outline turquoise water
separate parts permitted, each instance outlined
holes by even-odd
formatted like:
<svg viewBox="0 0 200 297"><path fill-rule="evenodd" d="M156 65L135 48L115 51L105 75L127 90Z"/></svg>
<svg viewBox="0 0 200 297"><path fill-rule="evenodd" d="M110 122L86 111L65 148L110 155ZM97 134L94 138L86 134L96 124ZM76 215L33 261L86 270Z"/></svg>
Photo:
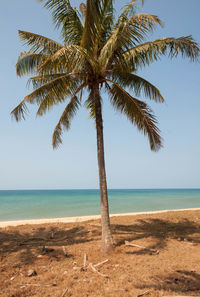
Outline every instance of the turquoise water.
<svg viewBox="0 0 200 297"><path fill-rule="evenodd" d="M39 218L47 218L60 217L75 216L92 215L100 213L99 190L17 190L11 191L0 191L0 221L15 220ZM109 195L110 213L121 213L136 212L160 210L171 209L200 208L200 189L164 189L124 190L109 190Z"/></svg>

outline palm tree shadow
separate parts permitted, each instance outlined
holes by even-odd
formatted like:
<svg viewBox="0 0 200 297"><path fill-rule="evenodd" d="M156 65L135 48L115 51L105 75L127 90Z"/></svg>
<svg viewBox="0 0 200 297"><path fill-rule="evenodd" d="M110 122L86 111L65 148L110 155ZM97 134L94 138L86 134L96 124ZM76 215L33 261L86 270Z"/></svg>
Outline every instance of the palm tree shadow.
<svg viewBox="0 0 200 297"><path fill-rule="evenodd" d="M89 242L96 240L100 233L96 230L89 231L87 226L76 226L65 230L62 225L60 228L54 226L50 228L45 227L39 228L33 228L31 232L20 233L18 230L10 231L4 231L3 228L0 232L0 256L4 256L5 254L9 254L19 252L19 258L21 264L15 264L16 267L28 263L32 263L36 260L38 255L44 255L55 259L59 261L64 257L73 257L67 251L67 246L80 243ZM63 251L63 246L66 247L66 255Z"/></svg>
<svg viewBox="0 0 200 297"><path fill-rule="evenodd" d="M200 274L196 273L195 271L177 270L167 275L162 275L154 276L149 284L146 283L137 285L136 287L140 289L153 289L160 290L173 291L179 293L191 292L200 291Z"/></svg>
<svg viewBox="0 0 200 297"><path fill-rule="evenodd" d="M178 222L171 222L166 220L158 219L148 219L144 220L140 219L138 224L128 225L112 225L113 234L115 234L116 238L116 245L120 246L124 244L125 240L131 241L148 238L153 238L154 243L149 246L148 245L148 249L141 249L136 251L130 252L126 252L133 254L144 254L149 253L149 249L161 250L165 248L167 244L167 240L170 238L175 239L179 238L181 240L186 240L191 241L195 240L195 242L200 242L200 225L196 223L186 219ZM197 239L197 233L199 236Z"/></svg>
<svg viewBox="0 0 200 297"><path fill-rule="evenodd" d="M10 253L20 252L20 259L22 263L27 263L34 262L39 254L44 254L47 256L52 257L58 261L65 256L62 250L63 246L69 246L75 244L94 241L100 238L101 232L94 224L91 229L90 224L88 225L76 226L65 229L64 224L59 227L55 226L51 226L50 228L44 227L33 227L31 232L20 233L17 228L11 231L2 229L0 232L0 256ZM150 253L149 249L163 250L167 244L167 240L170 238L179 238L200 242L200 235L197 239L196 234L200 234L200 225L191 221L186 219L178 222L171 222L166 220L156 219L147 219L145 220L139 219L136 224L128 225L111 224L112 230L117 246L123 245L126 240L131 241L135 240L153 238L153 244L147 247L148 249L127 250L126 254L143 254ZM59 247L55 250L52 250L51 247ZM67 258L73 255L67 254ZM45 252L44 247L48 247Z"/></svg>

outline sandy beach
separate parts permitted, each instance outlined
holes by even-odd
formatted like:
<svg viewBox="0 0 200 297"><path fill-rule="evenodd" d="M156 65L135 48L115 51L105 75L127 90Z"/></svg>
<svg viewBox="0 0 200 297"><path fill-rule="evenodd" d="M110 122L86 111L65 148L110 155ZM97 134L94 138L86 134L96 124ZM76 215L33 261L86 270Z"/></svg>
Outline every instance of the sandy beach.
<svg viewBox="0 0 200 297"><path fill-rule="evenodd" d="M101 238L101 227L100 216L93 216L31 220L1 222L0 236L0 297L24 297L31 296L35 297L64 296L94 297L98 296L115 297L136 297L146 294L150 297L171 296L200 296L200 209L190 209L186 210L169 210L152 212L111 215L111 226L116 250L106 256L100 252ZM35 271L31 278L26 275L31 271ZM126 242L132 244L127 247Z"/></svg>
<svg viewBox="0 0 200 297"><path fill-rule="evenodd" d="M90 220L94 220L99 219L102 217L99 215L92 215L90 216L79 216L69 217L53 218L33 219L22 220L6 221L0 221L0 228L11 226L17 226L29 224L36 224L55 223L65 223L82 222ZM110 217L132 216L133 216L145 214L156 214L170 212L175 212L193 210L200 210L200 208L191 208L189 209L185 209L165 210L156 211L142 212L127 213L115 214L110 214Z"/></svg>

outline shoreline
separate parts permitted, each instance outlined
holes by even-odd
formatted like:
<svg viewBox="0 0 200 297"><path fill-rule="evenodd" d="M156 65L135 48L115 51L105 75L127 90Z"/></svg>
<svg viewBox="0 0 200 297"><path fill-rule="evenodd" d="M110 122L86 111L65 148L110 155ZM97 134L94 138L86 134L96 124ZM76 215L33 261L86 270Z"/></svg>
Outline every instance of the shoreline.
<svg viewBox="0 0 200 297"><path fill-rule="evenodd" d="M36 224L55 223L65 223L82 222L90 220L94 220L102 218L101 217L101 215L89 215L87 216L75 216L71 217L51 218L31 219L20 220L6 221L0 221L0 228L8 227L11 226L15 226ZM190 211L200 210L200 208L188 208L186 209L172 209L164 210L150 211L140 212L126 213L114 214L110 214L110 217L123 216L133 216L145 214L153 214L171 212Z"/></svg>

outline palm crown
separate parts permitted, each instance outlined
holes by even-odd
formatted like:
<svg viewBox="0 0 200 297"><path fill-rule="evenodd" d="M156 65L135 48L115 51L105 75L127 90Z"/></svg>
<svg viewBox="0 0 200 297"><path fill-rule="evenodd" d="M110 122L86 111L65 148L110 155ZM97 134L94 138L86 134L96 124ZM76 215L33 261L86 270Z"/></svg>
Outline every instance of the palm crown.
<svg viewBox="0 0 200 297"><path fill-rule="evenodd" d="M62 141L61 137L63 128L69 129L71 120L82 103L82 93L85 88L88 95L84 103L92 118L95 118L95 89L105 88L108 92L110 101L114 107L124 113L131 122L136 125L139 130L148 135L151 149L157 151L162 145L156 119L148 105L144 102L137 99L141 94L148 98L157 102L163 102L164 100L159 90L149 82L134 73L142 66L148 65L163 55L168 54L170 58L180 54L194 60L198 57L199 51L198 46L190 36L178 38L164 38L153 41L147 41L148 33L152 32L156 25L162 25L161 21L157 16L143 13L136 15L136 1L132 0L124 9L118 18L114 18L113 0L88 0L80 5L80 12L73 8L68 0L44 0L46 7L51 10L56 27L60 27L63 45L43 36L28 32L19 31L20 39L30 47L30 51L21 53L16 66L18 76L33 73L34 76L28 81L32 83L34 89L12 112L17 121L25 117L27 103L39 105L37 115L41 116L53 106L68 99L67 104L53 133L53 147L58 146ZM127 92L127 88L131 88L131 94Z"/></svg>

